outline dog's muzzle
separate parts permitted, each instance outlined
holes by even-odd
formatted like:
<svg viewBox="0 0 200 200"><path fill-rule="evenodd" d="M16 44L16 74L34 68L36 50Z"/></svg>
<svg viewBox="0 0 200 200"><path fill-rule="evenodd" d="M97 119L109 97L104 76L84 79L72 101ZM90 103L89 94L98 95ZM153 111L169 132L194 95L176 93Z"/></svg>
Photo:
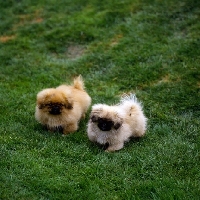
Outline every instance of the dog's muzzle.
<svg viewBox="0 0 200 200"><path fill-rule="evenodd" d="M61 111L60 107L56 106L54 106L54 108L53 106L49 112L49 113L54 115L58 115L62 112Z"/></svg>
<svg viewBox="0 0 200 200"><path fill-rule="evenodd" d="M97 125L98 125L99 129L103 131L110 131L112 129L113 123L112 121L108 121L103 119L100 119Z"/></svg>

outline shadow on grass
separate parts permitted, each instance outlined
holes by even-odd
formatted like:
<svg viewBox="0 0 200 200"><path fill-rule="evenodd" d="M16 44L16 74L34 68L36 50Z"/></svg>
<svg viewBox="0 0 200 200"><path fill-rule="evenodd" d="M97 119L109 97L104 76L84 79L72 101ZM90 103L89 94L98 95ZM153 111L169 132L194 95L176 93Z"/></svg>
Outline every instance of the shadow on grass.
<svg viewBox="0 0 200 200"><path fill-rule="evenodd" d="M89 149L96 154L103 152L109 147L109 143L103 144L96 143L89 141L87 146L88 146ZM137 144L138 145L146 138L139 138L131 137L130 140L124 143L124 147L121 149L117 151L114 152L119 152L125 149L128 149L132 147L132 146Z"/></svg>

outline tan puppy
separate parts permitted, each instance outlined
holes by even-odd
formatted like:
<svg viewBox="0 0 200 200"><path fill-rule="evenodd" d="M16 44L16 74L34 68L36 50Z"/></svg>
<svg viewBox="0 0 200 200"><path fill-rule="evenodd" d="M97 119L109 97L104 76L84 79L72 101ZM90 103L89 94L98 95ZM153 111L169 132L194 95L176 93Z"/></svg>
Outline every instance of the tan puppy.
<svg viewBox="0 0 200 200"><path fill-rule="evenodd" d="M69 133L74 132L78 129L78 125L81 118L85 117L85 113L86 113L91 103L91 99L84 89L84 83L81 76L74 79L74 85L62 85L56 88L51 88L40 91L37 95L37 99L35 115L36 120L42 124L42 125L46 126L48 130L53 131L62 130L65 135Z"/></svg>
<svg viewBox="0 0 200 200"><path fill-rule="evenodd" d="M124 145L124 142L128 141L130 137L141 137L145 134L147 118L144 116L141 105L133 94L125 97L121 99L120 104L112 106L110 106L103 104L99 104L93 105L88 125L87 132L89 138L92 142L96 142L102 145L108 145L106 151L114 151L122 149Z"/></svg>

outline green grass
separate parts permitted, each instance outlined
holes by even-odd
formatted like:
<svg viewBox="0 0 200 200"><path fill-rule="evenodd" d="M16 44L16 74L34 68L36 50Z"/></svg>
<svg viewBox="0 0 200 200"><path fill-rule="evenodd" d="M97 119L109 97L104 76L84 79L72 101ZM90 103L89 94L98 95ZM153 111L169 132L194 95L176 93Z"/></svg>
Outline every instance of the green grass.
<svg viewBox="0 0 200 200"><path fill-rule="evenodd" d="M171 0L117 0L107 1L92 0L84 1L78 0L44 1L18 0L0 0L0 126L0 199L106 199L111 200L120 199L199 199L200 189L200 73L200 0L185 0L181 1ZM136 93L138 98L143 104L145 114L148 118L148 128L146 137L138 141L132 140L120 151L113 153L107 153L97 146L89 141L86 134L86 128L89 112L86 119L80 122L80 128L76 133L63 137L57 133L53 134L46 131L36 121L34 117L36 94L44 88L54 87L64 82L70 83L73 77L80 74L83 76L87 90L94 103L102 103L113 104L118 102L121 95L128 92Z"/></svg>

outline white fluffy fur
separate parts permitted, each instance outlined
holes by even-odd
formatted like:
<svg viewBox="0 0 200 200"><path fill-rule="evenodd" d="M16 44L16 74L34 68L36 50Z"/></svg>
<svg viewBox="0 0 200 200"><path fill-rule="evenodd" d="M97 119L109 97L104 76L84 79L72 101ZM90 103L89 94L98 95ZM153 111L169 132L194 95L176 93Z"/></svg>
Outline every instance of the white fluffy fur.
<svg viewBox="0 0 200 200"><path fill-rule="evenodd" d="M121 126L117 129L113 128L109 131L101 131L97 125L97 122L93 122L90 118L88 125L87 132L88 137L92 142L96 142L103 145L109 142L109 146L106 151L114 151L122 149L124 145L124 142L128 141L130 137L140 137L144 136L146 129L146 125L147 119L143 113L141 104L136 99L135 95L131 94L132 95L122 97L119 104L111 106L104 104L97 104L93 105L91 113L91 117L93 116L111 120L115 123L121 123Z"/></svg>

